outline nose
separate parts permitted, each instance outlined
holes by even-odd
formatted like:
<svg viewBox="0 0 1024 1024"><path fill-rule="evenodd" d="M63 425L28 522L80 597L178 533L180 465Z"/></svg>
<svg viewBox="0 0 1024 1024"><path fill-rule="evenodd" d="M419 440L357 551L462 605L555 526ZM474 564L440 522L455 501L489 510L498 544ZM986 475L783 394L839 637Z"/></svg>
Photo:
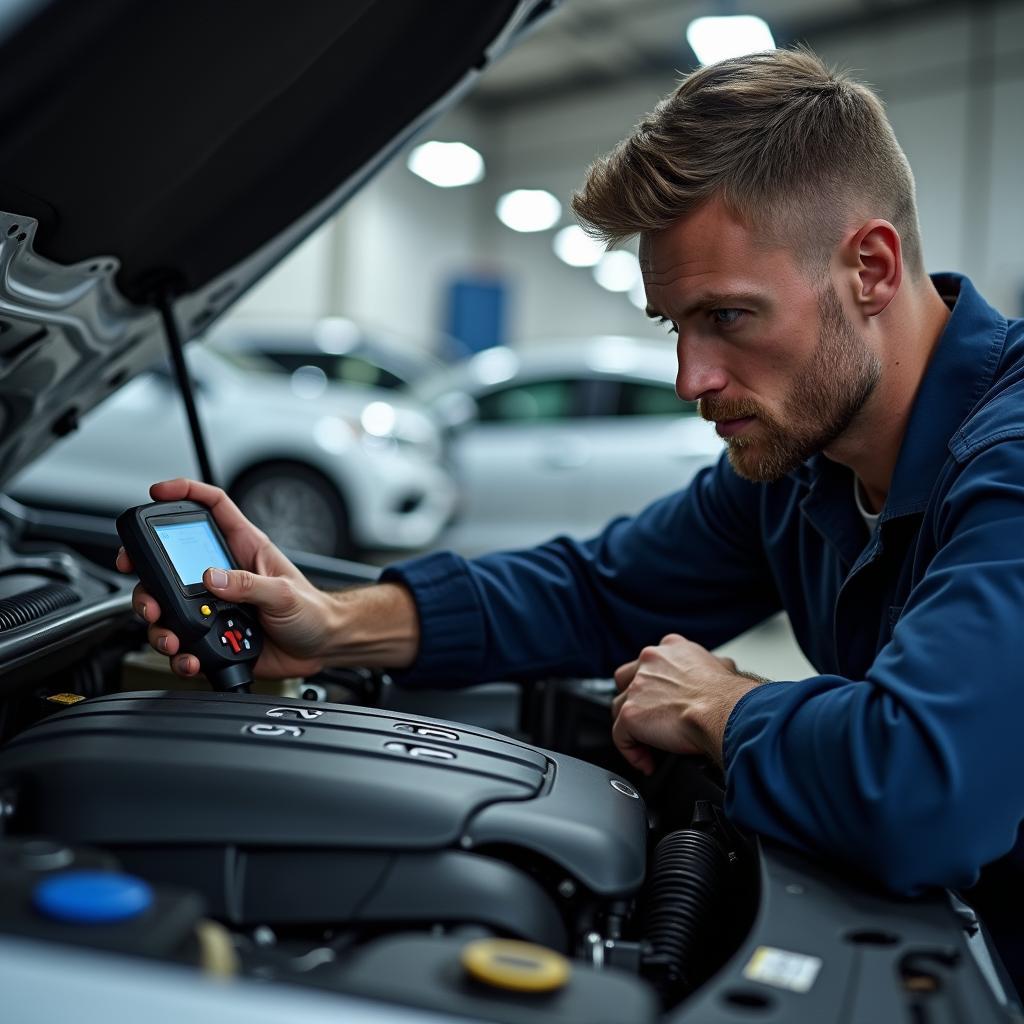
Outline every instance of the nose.
<svg viewBox="0 0 1024 1024"><path fill-rule="evenodd" d="M721 391L726 387L728 380L727 375L712 349L702 343L685 340L681 336L677 345L677 357L678 367L675 384L675 390L678 397L685 401L696 401L706 395Z"/></svg>

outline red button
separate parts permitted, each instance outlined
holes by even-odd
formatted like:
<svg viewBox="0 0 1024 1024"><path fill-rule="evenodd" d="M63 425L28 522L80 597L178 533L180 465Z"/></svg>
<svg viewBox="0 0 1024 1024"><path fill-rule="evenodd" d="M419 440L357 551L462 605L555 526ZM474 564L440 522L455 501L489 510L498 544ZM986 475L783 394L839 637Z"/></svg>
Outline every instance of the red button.
<svg viewBox="0 0 1024 1024"><path fill-rule="evenodd" d="M241 648L234 634L234 631L229 631L223 635L231 645L235 653L239 653Z"/></svg>

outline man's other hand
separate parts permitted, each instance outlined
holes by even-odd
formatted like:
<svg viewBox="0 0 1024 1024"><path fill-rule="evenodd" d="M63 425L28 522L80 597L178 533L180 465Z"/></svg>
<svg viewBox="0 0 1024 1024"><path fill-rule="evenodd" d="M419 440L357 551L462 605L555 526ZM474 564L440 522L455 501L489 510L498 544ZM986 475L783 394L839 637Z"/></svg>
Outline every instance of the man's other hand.
<svg viewBox="0 0 1024 1024"><path fill-rule="evenodd" d="M620 694L612 702L612 739L629 764L648 775L654 771L652 748L683 754L704 754L721 764L724 730L730 713L742 695L766 680L738 671L732 659L719 657L679 635L670 633L658 645L644 648L638 658L617 668L613 677Z"/></svg>

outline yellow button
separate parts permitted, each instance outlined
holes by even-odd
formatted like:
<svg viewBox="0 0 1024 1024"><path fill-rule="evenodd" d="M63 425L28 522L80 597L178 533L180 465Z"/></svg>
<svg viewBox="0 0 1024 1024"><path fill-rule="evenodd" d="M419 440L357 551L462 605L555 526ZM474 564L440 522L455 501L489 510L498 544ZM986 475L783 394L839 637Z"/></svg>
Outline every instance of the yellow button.
<svg viewBox="0 0 1024 1024"><path fill-rule="evenodd" d="M568 982L571 970L567 959L555 951L534 944L504 939L481 939L469 943L462 949L461 962L466 972L478 981L505 990L540 993L558 990Z"/></svg>
<svg viewBox="0 0 1024 1024"><path fill-rule="evenodd" d="M212 610L209 605L203 604L200 609L201 614L205 616L209 616L212 614Z"/></svg>

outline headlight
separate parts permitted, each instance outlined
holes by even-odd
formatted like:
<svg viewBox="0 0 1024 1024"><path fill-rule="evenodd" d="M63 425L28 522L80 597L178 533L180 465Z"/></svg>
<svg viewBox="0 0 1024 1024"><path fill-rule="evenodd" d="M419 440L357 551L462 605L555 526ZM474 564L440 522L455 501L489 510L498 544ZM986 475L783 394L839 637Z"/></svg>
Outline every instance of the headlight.
<svg viewBox="0 0 1024 1024"><path fill-rule="evenodd" d="M425 458L436 459L441 455L441 441L436 429L425 417L407 412L400 412L388 402L373 401L364 408L360 416L360 425L364 433L363 443L370 449L397 446L406 451L415 452Z"/></svg>
<svg viewBox="0 0 1024 1024"><path fill-rule="evenodd" d="M350 448L362 434L361 425L352 418L341 416L324 416L315 423L313 429L313 436L316 443L325 450L334 454L340 454Z"/></svg>
<svg viewBox="0 0 1024 1024"><path fill-rule="evenodd" d="M393 406L386 402L380 401L375 401L368 404L363 410L360 417L360 423L367 434L378 437L388 437L393 435L398 417Z"/></svg>

